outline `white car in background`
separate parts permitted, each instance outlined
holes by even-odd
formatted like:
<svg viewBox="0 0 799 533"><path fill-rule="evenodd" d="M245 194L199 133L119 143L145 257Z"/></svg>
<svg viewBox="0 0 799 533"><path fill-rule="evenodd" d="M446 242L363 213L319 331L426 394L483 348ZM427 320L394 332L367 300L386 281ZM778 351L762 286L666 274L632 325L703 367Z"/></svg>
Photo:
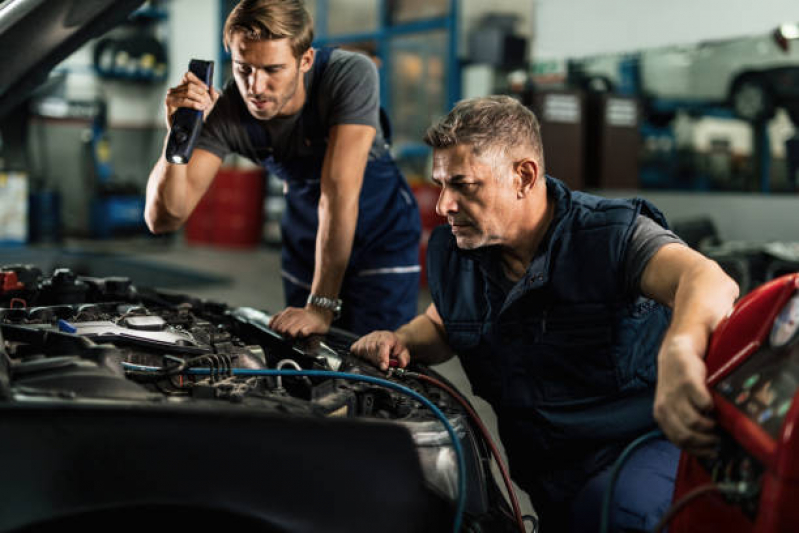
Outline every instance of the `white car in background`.
<svg viewBox="0 0 799 533"><path fill-rule="evenodd" d="M772 118L777 107L785 107L795 124L799 123L799 25L786 23L771 34L704 42L693 45L679 45L649 49L631 55L597 56L578 60L580 75L585 87L596 87L601 80L612 89L622 81L619 69L623 58L637 58L639 71L639 93L651 103L668 104L648 106L655 111L673 109L681 106L712 105L729 106L738 117L751 122L759 122Z"/></svg>

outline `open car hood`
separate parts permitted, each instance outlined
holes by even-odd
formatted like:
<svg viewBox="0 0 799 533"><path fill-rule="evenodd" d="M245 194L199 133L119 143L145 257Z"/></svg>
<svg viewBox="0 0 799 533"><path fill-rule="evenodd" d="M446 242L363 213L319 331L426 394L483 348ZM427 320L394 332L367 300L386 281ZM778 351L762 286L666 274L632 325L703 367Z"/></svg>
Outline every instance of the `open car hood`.
<svg viewBox="0 0 799 533"><path fill-rule="evenodd" d="M4 0L0 5L0 92L0 117L4 115L29 96L32 91L46 80L50 71L64 59L91 38L102 34L125 20L145 0Z"/></svg>

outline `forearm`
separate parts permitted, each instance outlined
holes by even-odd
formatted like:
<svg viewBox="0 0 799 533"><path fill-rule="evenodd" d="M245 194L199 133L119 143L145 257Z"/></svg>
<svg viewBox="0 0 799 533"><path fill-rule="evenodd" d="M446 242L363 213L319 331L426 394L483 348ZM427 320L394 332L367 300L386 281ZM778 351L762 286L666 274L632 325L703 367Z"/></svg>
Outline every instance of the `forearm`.
<svg viewBox="0 0 799 533"><path fill-rule="evenodd" d="M697 261L681 274L674 295L672 304L673 314L671 322L664 339L664 346L668 342L688 343L696 354L704 354L712 332L733 306L739 292L737 284L714 262L704 259Z"/></svg>
<svg viewBox="0 0 799 533"><path fill-rule="evenodd" d="M351 253L358 216L358 196L342 191L323 191L318 208L318 215L319 223L316 242L315 259L315 269L312 284L311 292L316 295L334 298L338 297Z"/></svg>
<svg viewBox="0 0 799 533"><path fill-rule="evenodd" d="M707 377L703 360L712 334L718 324L732 308L738 293L738 286L716 263L681 245L666 245L655 257L655 264L644 276L647 280L645 294L649 294L673 308L672 321L665 335L658 354L658 375L653 414L659 425L670 440L682 448L698 455L711 455L717 444L717 437L714 433L715 424L710 413L713 408L713 399L706 385Z"/></svg>
<svg viewBox="0 0 799 533"><path fill-rule="evenodd" d="M408 349L413 361L429 364L438 364L449 360L454 354L446 342L445 334L441 326L437 325L427 314L421 314L408 323L397 330L396 334Z"/></svg>
<svg viewBox="0 0 799 533"><path fill-rule="evenodd" d="M145 220L150 231L154 233L162 233L178 229L189 216L190 212L187 200L188 194L188 178L187 165L180 165L168 163L162 155L156 163L151 172L147 184L145 214ZM164 150L166 145L165 139Z"/></svg>

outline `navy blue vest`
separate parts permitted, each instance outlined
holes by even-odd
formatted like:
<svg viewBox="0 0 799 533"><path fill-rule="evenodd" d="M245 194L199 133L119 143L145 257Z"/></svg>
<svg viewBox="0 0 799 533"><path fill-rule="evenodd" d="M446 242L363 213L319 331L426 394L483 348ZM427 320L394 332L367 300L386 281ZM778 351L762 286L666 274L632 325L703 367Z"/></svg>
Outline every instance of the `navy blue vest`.
<svg viewBox="0 0 799 533"><path fill-rule="evenodd" d="M606 199L569 190L563 183L547 176L547 192L556 207L552 224L524 277L506 294L496 276L502 274L498 248L488 247L471 251L459 250L448 226L440 226L431 237L428 250L428 275L432 298L445 324L449 344L459 356L476 394L489 401L497 413L501 438L509 457L513 477L534 496L543 492L556 501L570 498L592 472L610 462L623 443L654 425L651 410L656 371L656 354L671 315L669 309L639 295L626 295L622 275L623 259L637 215L644 214L665 227L667 222L657 208L645 200Z"/></svg>

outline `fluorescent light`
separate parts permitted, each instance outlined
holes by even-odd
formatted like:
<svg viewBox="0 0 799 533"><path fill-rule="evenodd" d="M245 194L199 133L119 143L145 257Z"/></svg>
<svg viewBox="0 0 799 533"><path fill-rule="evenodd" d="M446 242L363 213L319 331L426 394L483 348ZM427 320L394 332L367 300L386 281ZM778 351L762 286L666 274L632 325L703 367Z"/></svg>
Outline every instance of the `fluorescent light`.
<svg viewBox="0 0 799 533"><path fill-rule="evenodd" d="M795 39L799 38L799 25L795 24L782 24L779 29L780 34L786 39Z"/></svg>

